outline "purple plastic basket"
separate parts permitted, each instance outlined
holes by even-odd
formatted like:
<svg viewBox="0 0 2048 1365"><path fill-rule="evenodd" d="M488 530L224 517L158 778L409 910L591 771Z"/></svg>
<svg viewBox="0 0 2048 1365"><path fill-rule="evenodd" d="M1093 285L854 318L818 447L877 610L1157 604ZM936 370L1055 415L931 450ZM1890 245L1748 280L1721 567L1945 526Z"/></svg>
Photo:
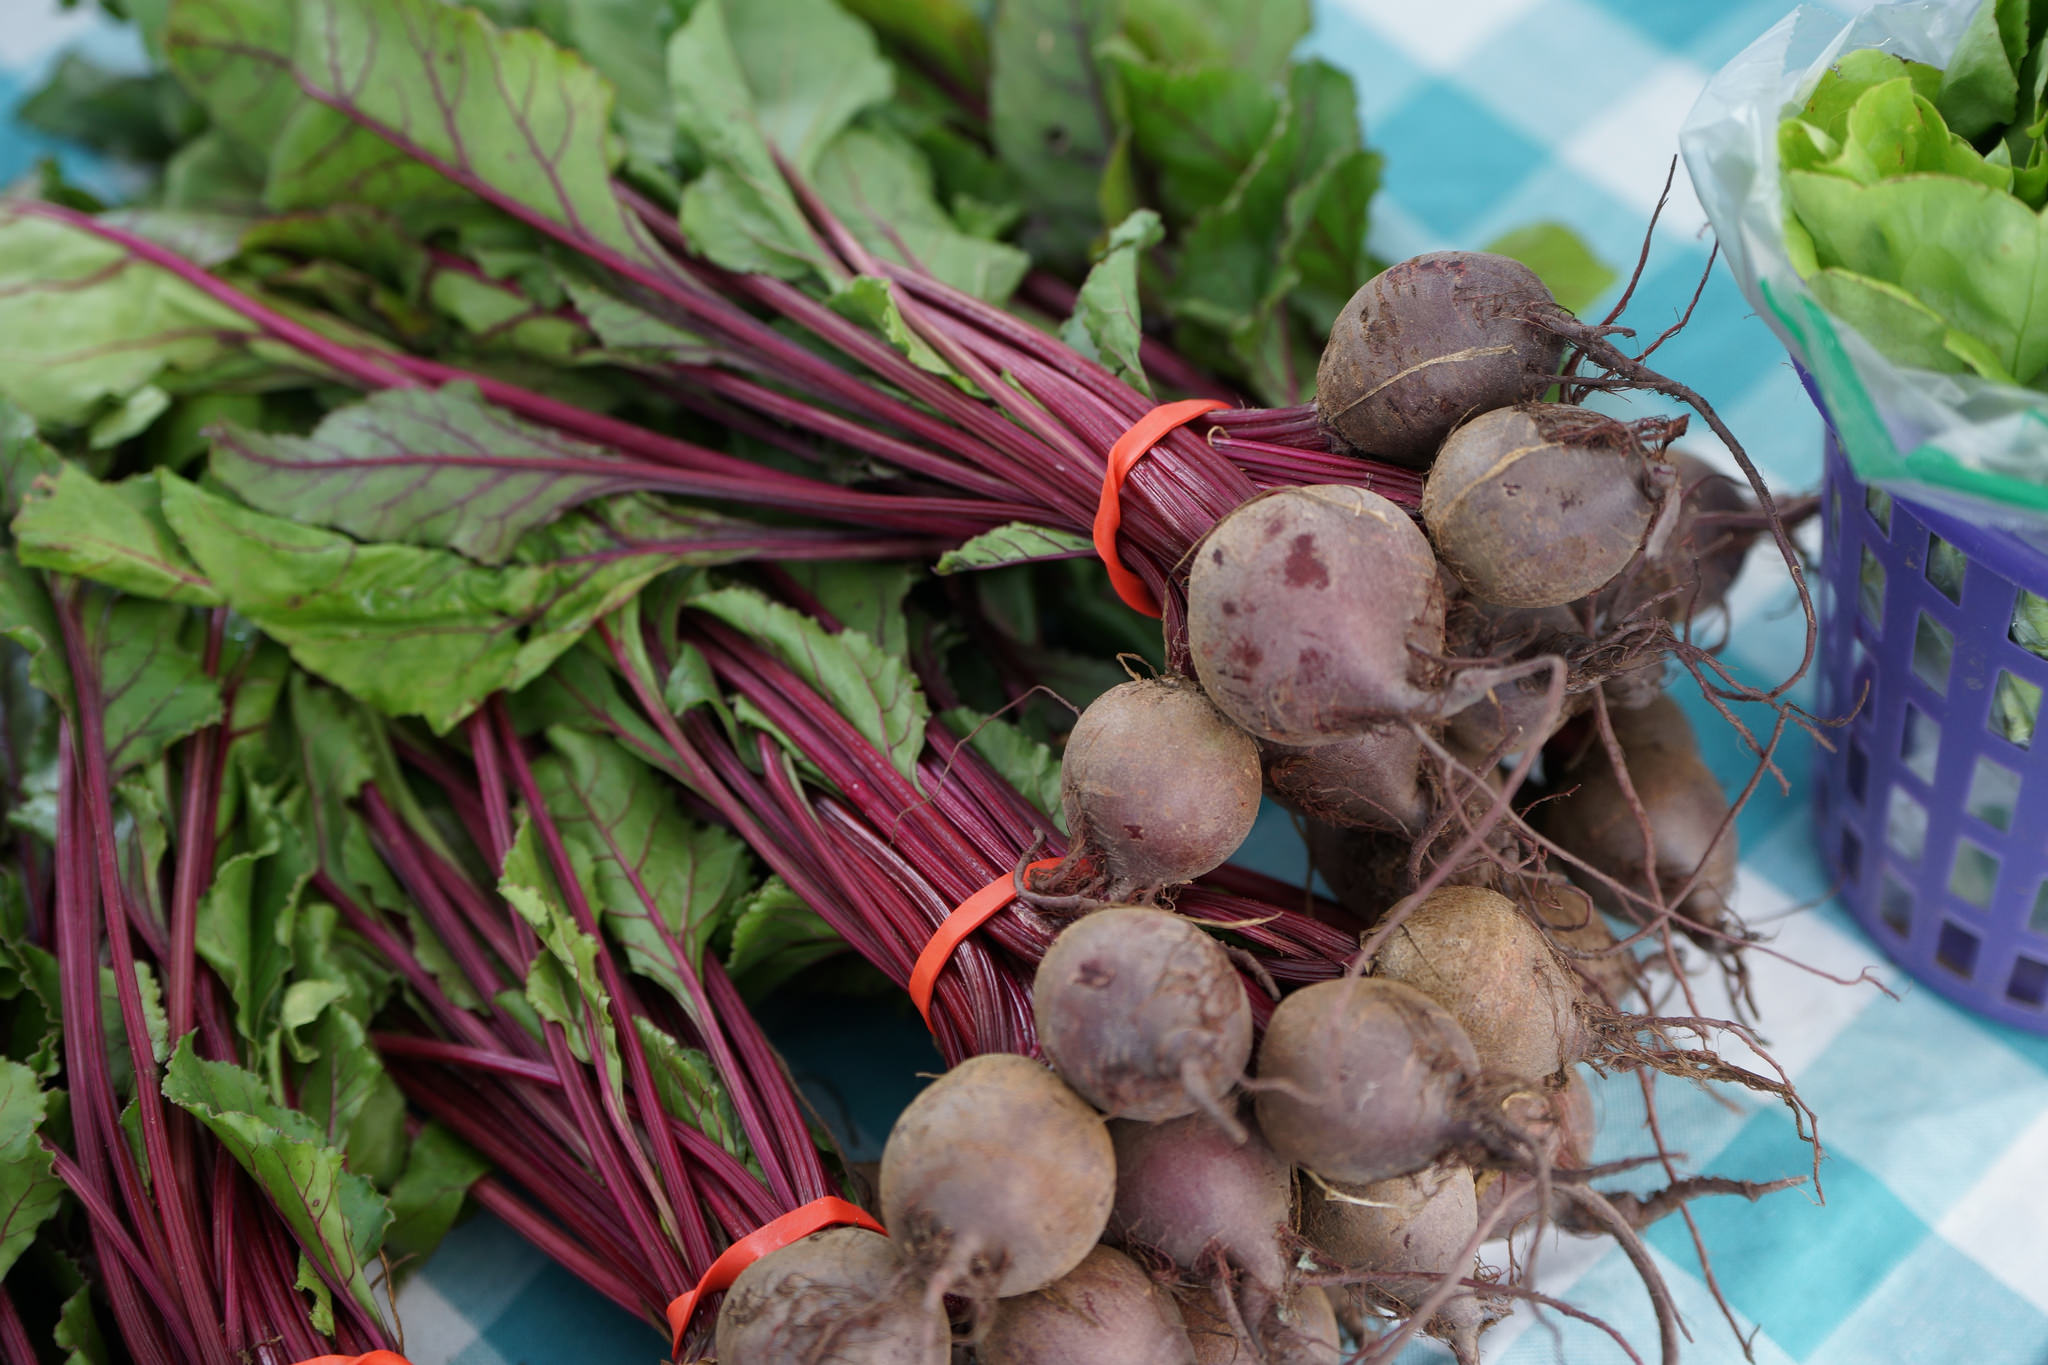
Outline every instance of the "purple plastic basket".
<svg viewBox="0 0 2048 1365"><path fill-rule="evenodd" d="M2024 591L2048 596L2048 553L2008 534L1858 483L1831 428L1826 443L1820 692L1822 716L1856 715L1816 757L1816 827L1824 855L1838 875L1840 897L1883 950L1917 979L1969 1009L2022 1029L2048 1034L2048 715L2042 714L2048 662L2015 641L2014 621Z"/></svg>

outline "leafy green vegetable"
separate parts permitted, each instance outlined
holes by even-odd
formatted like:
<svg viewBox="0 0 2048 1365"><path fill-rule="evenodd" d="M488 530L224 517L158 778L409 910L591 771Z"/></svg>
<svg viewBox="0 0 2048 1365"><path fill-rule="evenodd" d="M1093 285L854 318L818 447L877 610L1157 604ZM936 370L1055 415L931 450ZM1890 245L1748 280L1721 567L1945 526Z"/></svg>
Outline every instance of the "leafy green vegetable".
<svg viewBox="0 0 2048 1365"><path fill-rule="evenodd" d="M1061 766L1059 756L1048 746L1001 717L986 717L970 708L955 708L944 713L943 719L1008 782L1064 830L1065 824L1061 798Z"/></svg>
<svg viewBox="0 0 2048 1365"><path fill-rule="evenodd" d="M840 274L818 243L774 161L777 153L807 171L835 135L863 108L889 94L890 75L866 30L823 0L753 0L738 6L722 0L702 0L669 45L669 76L678 124L708 167L684 192L679 216L684 231L704 254L725 267L801 278L815 271L830 283ZM788 10L800 7L811 28L802 32L777 26Z"/></svg>
<svg viewBox="0 0 2048 1365"><path fill-rule="evenodd" d="M543 950L528 966L525 998L540 1018L563 1027L568 1045L580 1061L597 1062L614 1093L623 1098L623 1067L617 1036L611 1021L611 997L600 976L598 940L579 929L549 868L545 865L531 821L524 818L506 855L498 890L534 931ZM587 859L573 858L585 898L596 904L587 874Z"/></svg>
<svg viewBox="0 0 2048 1365"><path fill-rule="evenodd" d="M1098 222L1097 187L1119 135L1111 91L1095 59L1096 49L1115 32L1119 7L1111 0L997 0L991 32L992 68L989 89L990 126L995 147L1027 194L1026 243L1034 255L1064 267L1084 262Z"/></svg>
<svg viewBox="0 0 2048 1365"><path fill-rule="evenodd" d="M19 559L26 565L69 573L140 595L190 605L211 606L222 600L177 539L162 515L160 487L154 475L141 475L112 485L98 482L77 465L68 462L29 489L13 525Z"/></svg>
<svg viewBox="0 0 2048 1365"><path fill-rule="evenodd" d="M37 1235L37 1230L58 1211L65 1186L55 1175L52 1158L37 1138L46 1113L46 1098L35 1071L17 1062L0 1058L0 1278L4 1278Z"/></svg>
<svg viewBox="0 0 2048 1365"><path fill-rule="evenodd" d="M597 619L681 557L670 550L587 561L568 557L604 548L604 538L591 524L545 528L527 545L536 559L495 570L478 567L449 552L391 544L361 545L343 536L245 509L172 475L162 473L165 517L231 606L286 646L301 665L390 714L423 716L439 731L453 726L494 690L517 688L541 672Z"/></svg>
<svg viewBox="0 0 2048 1365"><path fill-rule="evenodd" d="M624 470L608 469L610 453L517 419L484 401L473 385L464 383L437 390L390 390L332 413L306 438L231 428L217 432L211 468L214 475L258 509L298 521L333 527L362 539L451 548L485 564L503 564L524 535L580 503L634 486L636 480Z"/></svg>
<svg viewBox="0 0 2048 1365"><path fill-rule="evenodd" d="M1168 67L1229 66L1268 81L1283 76L1291 53L1311 27L1309 0L1123 0L1122 33L1151 60Z"/></svg>
<svg viewBox="0 0 2048 1365"><path fill-rule="evenodd" d="M547 735L556 757L536 764L536 776L545 802L565 841L584 855L607 930L625 948L632 969L657 982L688 1010L697 1002L649 914L688 952L694 972L714 931L751 884L751 856L743 842L728 831L686 819L655 772L609 739L558 726Z"/></svg>
<svg viewBox="0 0 2048 1365"><path fill-rule="evenodd" d="M834 139L821 155L814 177L819 194L869 251L887 260L918 265L941 281L976 297L1000 303L1014 291L1031 264L1029 257L1015 247L963 230L937 201L931 171L917 149L901 138L865 128L851 128Z"/></svg>
<svg viewBox="0 0 2048 1365"><path fill-rule="evenodd" d="M1156 212L1141 208L1115 227L1079 291L1073 313L1061 329L1061 338L1078 352L1101 363L1142 393L1152 393L1139 356L1143 334L1137 270L1144 253L1164 239L1164 229Z"/></svg>
<svg viewBox="0 0 2048 1365"><path fill-rule="evenodd" d="M646 1016L635 1016L635 1026L650 1063L663 1109L714 1140L744 1162L753 1160L753 1155L728 1092L704 1051L683 1046Z"/></svg>
<svg viewBox="0 0 2048 1365"><path fill-rule="evenodd" d="M306 1253L373 1318L380 1314L367 1276L392 1216L388 1204L367 1178L347 1170L342 1153L328 1142L307 1115L274 1103L260 1077L232 1064L198 1058L190 1037L180 1040L163 1077L164 1095L206 1125L265 1192Z"/></svg>
<svg viewBox="0 0 2048 1365"><path fill-rule="evenodd" d="M908 665L858 629L828 632L814 619L745 587L709 588L690 599L690 605L719 618L760 643L824 697L908 779L914 780L917 758L922 749L930 708Z"/></svg>
<svg viewBox="0 0 2048 1365"><path fill-rule="evenodd" d="M1823 76L1802 111L1780 123L1778 142L1788 209L1787 246L1795 265L1826 309L1853 326L1897 364L1941 371L1966 372L2006 384L2036 384L2048 369L2048 317L2042 313L2041 267L2048 237L2038 212L2048 200L2048 58L2043 48L2048 9L2029 0L1983 0L1945 71L1874 51L1850 52Z"/></svg>
<svg viewBox="0 0 2048 1365"><path fill-rule="evenodd" d="M489 1163L441 1125L428 1122L413 1139L404 1172L388 1194L392 1220L384 1242L393 1256L423 1259L437 1247L455 1223L471 1185L489 1171Z"/></svg>
<svg viewBox="0 0 2048 1365"><path fill-rule="evenodd" d="M725 959L728 971L750 996L759 997L801 970L845 950L846 942L778 877L771 877L740 906L732 923L730 947Z"/></svg>
<svg viewBox="0 0 2048 1365"><path fill-rule="evenodd" d="M13 117L20 124L94 149L102 154L135 162L158 162L199 129L198 112L180 89L162 73L134 74L109 70L72 51L60 56L41 87L15 107Z"/></svg>
<svg viewBox="0 0 2048 1365"><path fill-rule="evenodd" d="M246 319L166 272L141 263L121 247L67 225L0 205L0 393L41 423L80 426L159 379L213 370L239 350L236 340L250 338L254 329Z"/></svg>
<svg viewBox="0 0 2048 1365"><path fill-rule="evenodd" d="M1075 533L1016 521L988 531L945 553L935 564L934 572L943 575L1092 553L1092 540Z"/></svg>

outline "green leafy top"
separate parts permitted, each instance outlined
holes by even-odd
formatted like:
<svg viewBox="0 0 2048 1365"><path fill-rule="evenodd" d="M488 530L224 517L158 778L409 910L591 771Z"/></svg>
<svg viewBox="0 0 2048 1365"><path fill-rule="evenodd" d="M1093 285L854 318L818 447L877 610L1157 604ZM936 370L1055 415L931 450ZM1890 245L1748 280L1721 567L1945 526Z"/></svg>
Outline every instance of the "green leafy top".
<svg viewBox="0 0 2048 1365"><path fill-rule="evenodd" d="M2048 117L2048 61L2043 61L2048 7L2030 0L1984 0L1947 67L1941 70L1871 49L1847 54L1821 79L1801 110L1781 123L1778 140L1787 204L1787 246L1793 262L1826 309L1852 325L1895 362L1924 369L1974 373L2002 383L2040 386L2048 367Z"/></svg>

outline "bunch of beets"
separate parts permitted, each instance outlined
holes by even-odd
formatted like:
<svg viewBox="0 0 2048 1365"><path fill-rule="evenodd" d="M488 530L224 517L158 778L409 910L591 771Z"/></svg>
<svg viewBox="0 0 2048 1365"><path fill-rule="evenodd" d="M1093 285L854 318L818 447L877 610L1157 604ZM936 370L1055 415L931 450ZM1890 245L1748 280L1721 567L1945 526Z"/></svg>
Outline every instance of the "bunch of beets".
<svg viewBox="0 0 2048 1365"><path fill-rule="evenodd" d="M1481 1244L1535 1221L1620 1242L1656 1300L1666 1359L1677 1353L1677 1317L1637 1230L1702 1193L1758 1195L1783 1186L1691 1177L1645 1197L1593 1189L1594 1110L1578 1064L1732 1080L1803 1106L1788 1086L1665 1039L1737 1024L1629 1013L1676 957L1672 928L1721 960L1739 993L1748 934L1734 913L1735 814L1663 683L1671 653L1697 668L1708 657L1667 628L1720 605L1754 540L1776 520L1703 462L1668 448L1683 419L1622 421L1557 397L1568 337L1600 347L1519 263L1483 253L1437 253L1398 263L1361 287L1339 318L1318 372L1317 422L1329 449L1396 463L1420 475L1419 506L1346 482L1280 487L1244 501L1189 548L1166 649L1184 671L1127 681L1088 705L1067 739L1059 773L1066 855L1014 870L1017 911L1056 935L1038 960L1029 996L1044 1065L1000 1050L965 1059L917 1098L892 1130L879 1170L879 1212L891 1235L838 1227L771 1254L743 1273L718 1315L717 1360L946 1361L961 1322L985 1365L1094 1361L1299 1363L1388 1358L1418 1330L1476 1362L1480 1334L1531 1289L1474 1261ZM1323 913L1363 943L1336 975L1286 991L1177 894L1224 865L1249 835L1264 794L1297 813L1343 908ZM1716 700L1774 701L1720 680Z"/></svg>
<svg viewBox="0 0 2048 1365"><path fill-rule="evenodd" d="M110 1338L142 1365L274 1365L404 1347L385 1291L470 1207L486 1209L596 1291L717 1365L1390 1361L1420 1332L1476 1361L1481 1333L1520 1303L1585 1317L1532 1287L1542 1229L1614 1238L1641 1274L1671 1363L1683 1328L1639 1229L1706 1193L1757 1197L1776 1186L1682 1174L1656 1123L1655 1077L1746 1086L1813 1117L1752 1035L1746 956L1769 949L1735 914L1736 815L1665 683L1687 679L1769 776L1816 633L1790 525L1729 429L1695 391L1653 369L1618 318L1579 320L1525 264L1485 251L1427 254L1372 273L1363 220L1378 174L1341 74L1290 54L1306 5L726 0L637 8L534 0L175 0L131 7L160 69L114 83L135 99L38 96L45 117L148 133L149 194L114 208L50 172L0 198L0 333L33 339L0 366L0 1053L0 1355ZM898 1120L873 1179L838 1160L750 1008L834 956L918 1000L947 1071ZM1745 683L1695 637L1759 541L1778 550L1807 610L1806 656L1775 686ZM1266 796L1298 817L1329 899L1231 864ZM1640 1079L1654 1155L1600 1163L1586 1069ZM788 1241L724 1280L725 1253L778 1219L853 1205L870 1216ZM1214 400L1120 467L1112 456L1165 398ZM1744 481L1673 448L1694 415L1712 429ZM1692 410L1625 421L1588 400L1629 390ZM1089 696L1057 754L1040 696ZM1701 957L1735 1003L1717 1012L1696 999ZM1661 1188L1619 1193L1609 1178L1651 1163ZM1480 1263L1481 1245L1518 1233L1505 1269Z"/></svg>

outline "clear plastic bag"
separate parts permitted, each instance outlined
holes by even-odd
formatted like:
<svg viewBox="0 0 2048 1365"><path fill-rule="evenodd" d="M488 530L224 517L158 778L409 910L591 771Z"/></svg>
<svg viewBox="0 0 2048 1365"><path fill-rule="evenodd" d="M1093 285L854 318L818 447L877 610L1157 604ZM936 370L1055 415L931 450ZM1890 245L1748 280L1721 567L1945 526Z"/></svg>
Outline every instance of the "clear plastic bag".
<svg viewBox="0 0 2048 1365"><path fill-rule="evenodd" d="M1860 478L1906 497L2000 525L2048 549L2048 393L1977 377L1903 367L1886 358L1853 328L1825 313L1790 263L1783 228L1785 211L1777 144L1779 122L1802 107L1824 71L1848 50L1879 48L1905 58L1945 66L1980 0L1920 0L1874 6L1852 20L1817 5L1800 6L1721 70L1698 99L1681 132L1681 149L1697 193L1744 294L1799 362Z"/></svg>

